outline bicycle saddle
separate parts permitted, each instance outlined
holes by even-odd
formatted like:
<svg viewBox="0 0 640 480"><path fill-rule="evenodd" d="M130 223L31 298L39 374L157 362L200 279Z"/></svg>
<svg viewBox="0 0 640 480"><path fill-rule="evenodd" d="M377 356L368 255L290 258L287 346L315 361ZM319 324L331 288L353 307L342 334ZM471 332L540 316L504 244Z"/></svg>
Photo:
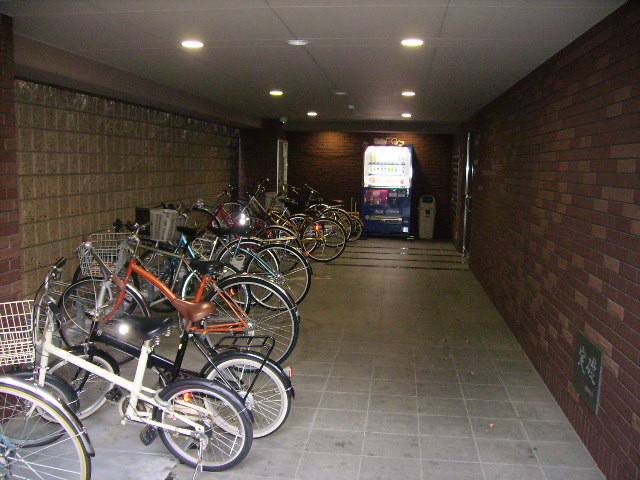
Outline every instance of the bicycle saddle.
<svg viewBox="0 0 640 480"><path fill-rule="evenodd" d="M185 320L188 327L192 323L196 323L214 313L216 309L216 304L213 302L191 302L176 298L171 301L172 306L176 309Z"/></svg>
<svg viewBox="0 0 640 480"><path fill-rule="evenodd" d="M224 265L221 261L217 260L206 261L200 260L193 260L189 263L191 267L200 273L204 275L208 275L214 277L222 273L224 269Z"/></svg>
<svg viewBox="0 0 640 480"><path fill-rule="evenodd" d="M236 234L242 236L248 236L251 230L251 226L245 226L235 225L230 228L214 227L207 227L207 230L215 235L219 236L223 236L231 234Z"/></svg>
<svg viewBox="0 0 640 480"><path fill-rule="evenodd" d="M118 324L122 324L126 325L134 331L138 335L142 337L146 340L149 340L159 335L173 325L173 319L171 316L165 317L149 317L130 315L125 315L118 319Z"/></svg>

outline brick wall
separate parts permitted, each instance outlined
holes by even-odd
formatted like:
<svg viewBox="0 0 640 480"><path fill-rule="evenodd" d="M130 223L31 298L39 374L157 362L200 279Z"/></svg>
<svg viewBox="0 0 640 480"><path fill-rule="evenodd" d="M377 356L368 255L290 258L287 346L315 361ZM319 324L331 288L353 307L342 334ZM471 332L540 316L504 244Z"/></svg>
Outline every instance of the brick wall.
<svg viewBox="0 0 640 480"><path fill-rule="evenodd" d="M452 135L434 135L415 133L393 133L287 132L286 136L289 143L289 168L288 175L289 183L295 186L300 186L307 183L317 189L328 199L342 199L348 207L352 198L360 209L364 152L365 144L373 144L373 139L392 137L414 145L416 154L413 182L415 199L424 194L435 195L437 206L437 210L434 233L434 238L451 238L451 173ZM417 234L417 223L414 221L413 232Z"/></svg>
<svg viewBox="0 0 640 480"><path fill-rule="evenodd" d="M15 82L18 162L22 243L22 263L24 268L25 292L32 292L39 284L48 266L60 256L72 256L83 235L106 229L117 219L134 219L134 206L154 206L161 202L188 203L200 197L210 198L230 182L230 172L237 169L238 131L224 126L116 101L20 80Z"/></svg>
<svg viewBox="0 0 640 480"><path fill-rule="evenodd" d="M241 198L245 198L247 192L252 194L261 180L268 177L272 182L272 190L276 189L277 163L277 140L286 138L283 125L275 121L264 121L262 129L244 129L240 131L240 160L238 180L238 190Z"/></svg>
<svg viewBox="0 0 640 480"><path fill-rule="evenodd" d="M471 240L471 267L515 334L608 479L635 480L640 478L640 43L640 3L630 2L567 47L480 112L469 125L474 139L475 178ZM578 397L572 385L577 332L582 331L603 350L605 357L600 410L596 416Z"/></svg>
<svg viewBox="0 0 640 480"><path fill-rule="evenodd" d="M20 239L18 209L18 185L15 137L15 127L13 78L14 72L13 61L12 22L9 17L0 14L0 170L0 301L8 301L21 299L22 291L20 253Z"/></svg>

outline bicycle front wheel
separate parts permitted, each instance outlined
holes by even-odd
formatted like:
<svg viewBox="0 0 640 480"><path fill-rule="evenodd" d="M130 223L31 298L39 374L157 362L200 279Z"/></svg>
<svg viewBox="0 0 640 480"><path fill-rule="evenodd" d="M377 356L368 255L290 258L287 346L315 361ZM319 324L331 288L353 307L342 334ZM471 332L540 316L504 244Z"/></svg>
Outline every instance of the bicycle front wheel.
<svg viewBox="0 0 640 480"><path fill-rule="evenodd" d="M84 433L79 425L75 424L64 412L61 406L35 393L30 389L12 384L0 382L0 409L2 413L2 420L0 424L0 478L20 479L43 478L63 478L67 480L88 480L91 475L91 464L89 455L81 437Z"/></svg>
<svg viewBox="0 0 640 480"><path fill-rule="evenodd" d="M310 266L306 258L297 250L286 245L271 244L260 248L256 251L254 256L250 256L244 266L243 271L253 275L261 276L270 280L284 288L296 304L300 303L306 296L310 288L312 275Z"/></svg>
<svg viewBox="0 0 640 480"><path fill-rule="evenodd" d="M154 413L155 420L171 426L193 431L194 429L186 420L200 425L205 430L200 434L184 434L164 428L159 428L159 435L168 450L181 461L191 467L201 466L204 471L222 471L232 467L242 461L250 451L253 435L251 422L245 408L240 399L233 391L217 383L205 380L189 379L175 382L164 388L160 393L160 398L168 403L168 407L161 409L156 407Z"/></svg>
<svg viewBox="0 0 640 480"><path fill-rule="evenodd" d="M312 259L322 262L328 262L337 258L342 254L346 247L347 239L347 234L340 224L334 220L327 218L317 218L312 224L307 227L303 233L303 241L310 239L313 246L307 253Z"/></svg>
<svg viewBox="0 0 640 480"><path fill-rule="evenodd" d="M283 288L268 280L257 276L241 274L225 278L218 282L217 286L220 292L215 290L210 293L207 300L217 303L217 309L212 319L217 323L227 322L232 323L238 321L235 310L241 309L240 314L248 325L245 334L271 337L276 341L271 357L275 362L281 362L289 356L295 347L299 333L299 313L297 307L289 295ZM209 340L213 345L220 336L228 335L228 331L220 334L208 333Z"/></svg>
<svg viewBox="0 0 640 480"><path fill-rule="evenodd" d="M100 319L111 312L118 297L117 288L111 284L105 284L103 306L97 307L97 299L103 283L102 279L88 277L80 280L66 289L61 296L58 305L64 316L57 326L63 341L68 347L79 345L86 341L92 323L97 314ZM151 314L145 302L134 294L134 289L127 285L127 291L123 302L108 323L102 326L105 333L118 335L116 326L119 317L128 314L147 317ZM106 351L120 363L132 360L131 356L111 347L105 347ZM133 339L132 344L139 340L142 344L142 339Z"/></svg>

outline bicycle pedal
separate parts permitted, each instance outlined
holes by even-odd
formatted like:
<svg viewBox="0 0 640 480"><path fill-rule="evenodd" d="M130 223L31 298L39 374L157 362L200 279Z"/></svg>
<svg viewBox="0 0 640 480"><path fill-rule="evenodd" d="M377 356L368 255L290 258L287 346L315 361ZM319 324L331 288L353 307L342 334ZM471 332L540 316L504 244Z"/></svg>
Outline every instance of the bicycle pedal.
<svg viewBox="0 0 640 480"><path fill-rule="evenodd" d="M148 425L140 432L139 437L141 441L145 446L149 446L156 439L158 435L157 428L153 426Z"/></svg>
<svg viewBox="0 0 640 480"><path fill-rule="evenodd" d="M119 387L115 386L105 394L105 397L108 402L113 403L118 403L121 399L123 395L122 391Z"/></svg>

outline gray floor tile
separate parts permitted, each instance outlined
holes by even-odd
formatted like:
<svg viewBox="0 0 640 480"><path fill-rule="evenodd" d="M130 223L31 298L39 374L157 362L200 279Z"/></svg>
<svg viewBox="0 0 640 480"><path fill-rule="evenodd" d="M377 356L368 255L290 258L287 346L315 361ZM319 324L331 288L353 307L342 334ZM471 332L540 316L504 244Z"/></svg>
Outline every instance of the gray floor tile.
<svg viewBox="0 0 640 480"><path fill-rule="evenodd" d="M326 409L318 409L313 425L313 429L326 429L339 430L360 431L364 431L367 415L365 411L344 410Z"/></svg>
<svg viewBox="0 0 640 480"><path fill-rule="evenodd" d="M578 436L572 427L569 422L528 421L527 419L522 422L525 430L528 436L531 441L546 441L569 442L579 442L580 440Z"/></svg>
<svg viewBox="0 0 640 480"><path fill-rule="evenodd" d="M593 468L597 468L593 460L586 450L582 443L574 442L570 443L550 442L535 442L534 444L541 465L548 466Z"/></svg>
<svg viewBox="0 0 640 480"><path fill-rule="evenodd" d="M295 377L302 375L327 376L331 370L332 364L324 362L300 361L296 361L295 364Z"/></svg>
<svg viewBox="0 0 640 480"><path fill-rule="evenodd" d="M457 370L459 380L461 384L475 384L498 385L502 385L502 380L497 372L479 372L464 370Z"/></svg>
<svg viewBox="0 0 640 480"><path fill-rule="evenodd" d="M399 434L418 434L418 415L386 413L378 412L369 412L366 428L366 432L392 433Z"/></svg>
<svg viewBox="0 0 640 480"><path fill-rule="evenodd" d="M480 463L460 462L454 462L435 460L423 460L422 465L423 479L428 480L484 480Z"/></svg>
<svg viewBox="0 0 640 480"><path fill-rule="evenodd" d="M373 371L373 365L356 365L344 363L335 363L331 370L331 376L334 377L364 378L368 379L372 377Z"/></svg>
<svg viewBox="0 0 640 480"><path fill-rule="evenodd" d="M345 455L325 453L308 452L304 452L297 471L295 478L301 480L352 480L357 478L360 468L361 457L358 455Z"/></svg>
<svg viewBox="0 0 640 480"><path fill-rule="evenodd" d="M277 431L265 437L258 439L254 439L252 445L252 449L275 449L298 450L303 450L307 441L311 430L307 428L302 428L292 427L288 422Z"/></svg>
<svg viewBox="0 0 640 480"><path fill-rule="evenodd" d="M605 478L601 472L601 471L596 468L591 469L585 468L574 468L552 467L544 467L544 471L548 480L605 480Z"/></svg>
<svg viewBox="0 0 640 480"><path fill-rule="evenodd" d="M457 373L455 370L447 369L421 368L416 368L416 381L420 383L428 383L432 382L441 383L452 383L457 384L459 381Z"/></svg>
<svg viewBox="0 0 640 480"><path fill-rule="evenodd" d="M527 402L556 403L553 397L545 385L530 386L510 385L505 385L509 397L512 401Z"/></svg>
<svg viewBox="0 0 640 480"><path fill-rule="evenodd" d="M347 410L361 410L366 411L369 407L369 394L367 393L330 392L324 392L319 404L320 408L340 409Z"/></svg>
<svg viewBox="0 0 640 480"><path fill-rule="evenodd" d="M487 385L463 384L461 386L464 398L467 399L488 400L497 401L508 401L509 399L505 387L498 385Z"/></svg>
<svg viewBox="0 0 640 480"><path fill-rule="evenodd" d="M344 454L361 455L364 435L363 432L328 430L321 430L313 429L310 433L308 441L305 449L306 451Z"/></svg>
<svg viewBox="0 0 640 480"><path fill-rule="evenodd" d="M529 372L500 372L501 377L504 385L525 386L536 386L545 387L544 384L537 373Z"/></svg>
<svg viewBox="0 0 640 480"><path fill-rule="evenodd" d="M407 480L421 480L421 467L420 460L406 458L402 459L374 457L363 457L361 467L359 480L396 480L400 479Z"/></svg>
<svg viewBox="0 0 640 480"><path fill-rule="evenodd" d="M419 434L422 435L448 436L457 437L472 437L472 432L470 423L468 418L464 417L434 416L420 415L419 420Z"/></svg>
<svg viewBox="0 0 640 480"><path fill-rule="evenodd" d="M514 465L483 464L484 475L484 480L547 480L543 471L539 466Z"/></svg>
<svg viewBox="0 0 640 480"><path fill-rule="evenodd" d="M326 392L340 392L363 393L369 393L373 382L371 378L351 378L330 376L325 387Z"/></svg>
<svg viewBox="0 0 640 480"><path fill-rule="evenodd" d="M479 460L477 451L474 440L469 438L444 437L428 436L420 436L421 457L425 460L442 460L455 461L478 462Z"/></svg>
<svg viewBox="0 0 640 480"><path fill-rule="evenodd" d="M300 389L296 387L295 389L296 393L295 400L295 405L291 408L301 407L312 408L316 408L319 406L323 393L322 391L312 390L308 390Z"/></svg>
<svg viewBox="0 0 640 480"><path fill-rule="evenodd" d="M233 468L233 474L246 474L282 478L293 478L303 453L302 451L261 449L252 449L248 456L239 464Z"/></svg>
<svg viewBox="0 0 640 480"><path fill-rule="evenodd" d="M418 396L425 397L448 398L462 398L462 392L459 384L447 383L427 383L417 383L417 392Z"/></svg>
<svg viewBox="0 0 640 480"><path fill-rule="evenodd" d="M310 428L313 422L314 416L315 416L316 408L311 408L298 406L297 401L294 407L293 405L285 424L287 428ZM281 428L285 428L284 424Z"/></svg>
<svg viewBox="0 0 640 480"><path fill-rule="evenodd" d="M399 380L378 379L373 381L371 392L373 394L384 394L397 395L416 396L416 385L415 381Z"/></svg>
<svg viewBox="0 0 640 480"><path fill-rule="evenodd" d="M420 453L419 436L412 435L387 434L375 432L366 432L364 439L363 455L368 456L394 457L405 458L411 458L420 459Z"/></svg>
<svg viewBox="0 0 640 480"><path fill-rule="evenodd" d="M517 416L515 410L510 402L491 401L483 400L465 400L468 411L469 417L500 418L516 418Z"/></svg>
<svg viewBox="0 0 640 480"><path fill-rule="evenodd" d="M511 440L526 440L527 437L522 427L520 420L502 419L470 418L473 430L473 434L475 438L485 438Z"/></svg>
<svg viewBox="0 0 640 480"><path fill-rule="evenodd" d="M465 404L465 402L461 399L437 398L431 397L417 397L418 405L418 413L426 415L462 416L467 417L467 410Z"/></svg>
<svg viewBox="0 0 640 480"><path fill-rule="evenodd" d="M495 371L496 369L492 360L487 358L455 358L455 368L459 370L471 371L472 372Z"/></svg>
<svg viewBox="0 0 640 480"><path fill-rule="evenodd" d="M325 386L327 382L328 376L324 375L323 376L315 375L294 375L293 380L294 384L294 388L297 390L313 390L320 391L324 390Z"/></svg>
<svg viewBox="0 0 640 480"><path fill-rule="evenodd" d="M521 402L512 402L513 405L519 417L528 420L551 421L567 421L566 417L560 407L554 403L543 403Z"/></svg>
<svg viewBox="0 0 640 480"><path fill-rule="evenodd" d="M477 446L481 461L485 463L511 464L526 465L538 465L538 461L536 457L535 452L530 442L526 441L495 440L491 439L477 439Z"/></svg>
<svg viewBox="0 0 640 480"><path fill-rule="evenodd" d="M417 414L417 397L410 396L388 395L371 395L369 406L369 411L385 412L396 413L413 414Z"/></svg>

